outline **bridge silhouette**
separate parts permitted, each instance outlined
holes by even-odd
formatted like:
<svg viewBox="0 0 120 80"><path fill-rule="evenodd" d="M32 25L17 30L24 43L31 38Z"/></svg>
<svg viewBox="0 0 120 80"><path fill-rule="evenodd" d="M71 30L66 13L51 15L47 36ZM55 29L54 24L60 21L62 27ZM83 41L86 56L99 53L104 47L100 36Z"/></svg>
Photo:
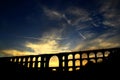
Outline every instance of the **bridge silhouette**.
<svg viewBox="0 0 120 80"><path fill-rule="evenodd" d="M5 57L1 57L0 60L0 69L2 76L10 76L9 79L26 80L26 79L31 80L44 80L59 80L63 79L70 80L79 80L77 79L83 80L90 79L95 80L108 79L112 77L116 72L114 71L119 71L119 65L120 52L120 48L110 48L106 49L103 49L89 50L73 52L68 52L55 54L51 54L33 55L21 56ZM53 59L57 60L57 66L50 66L52 60L55 60ZM113 76L117 78L119 77ZM110 72L113 71L114 73ZM5 77L2 78L5 79ZM103 76L100 76L101 75Z"/></svg>

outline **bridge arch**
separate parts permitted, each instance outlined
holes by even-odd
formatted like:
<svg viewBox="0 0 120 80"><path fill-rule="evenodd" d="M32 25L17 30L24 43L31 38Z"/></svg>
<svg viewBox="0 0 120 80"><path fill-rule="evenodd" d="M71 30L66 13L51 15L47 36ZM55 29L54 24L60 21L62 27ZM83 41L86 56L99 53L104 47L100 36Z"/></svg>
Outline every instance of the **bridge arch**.
<svg viewBox="0 0 120 80"><path fill-rule="evenodd" d="M59 60L58 56L54 55L50 57L49 62L49 67L59 67Z"/></svg>
<svg viewBox="0 0 120 80"><path fill-rule="evenodd" d="M80 59L80 54L78 53L76 54L75 55L75 59Z"/></svg>
<svg viewBox="0 0 120 80"><path fill-rule="evenodd" d="M68 57L69 61L71 59L73 59L73 54L69 54Z"/></svg>
<svg viewBox="0 0 120 80"><path fill-rule="evenodd" d="M95 53L94 52L90 52L89 57L90 58L95 58Z"/></svg>
<svg viewBox="0 0 120 80"><path fill-rule="evenodd" d="M103 53L101 52L97 52L97 57L103 57Z"/></svg>
<svg viewBox="0 0 120 80"><path fill-rule="evenodd" d="M82 53L82 58L88 58L87 53Z"/></svg>
<svg viewBox="0 0 120 80"><path fill-rule="evenodd" d="M108 57L110 53L110 51L105 51L104 54L105 57Z"/></svg>

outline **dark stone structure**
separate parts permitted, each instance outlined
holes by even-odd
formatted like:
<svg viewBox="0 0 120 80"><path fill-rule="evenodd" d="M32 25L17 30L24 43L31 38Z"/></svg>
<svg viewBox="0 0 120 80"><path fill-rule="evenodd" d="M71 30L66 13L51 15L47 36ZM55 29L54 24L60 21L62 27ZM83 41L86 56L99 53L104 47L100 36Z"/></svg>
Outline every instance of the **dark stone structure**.
<svg viewBox="0 0 120 80"><path fill-rule="evenodd" d="M90 79L94 80L95 79L99 80L103 78L103 77L99 78L97 77L100 77L95 74L97 74L99 75L101 71L104 77L104 79L105 78L109 78L108 73L110 76L109 71L110 69L112 72L114 68L114 71L116 66L116 70L119 71L119 67L118 67L120 55L120 48L110 48L108 49L102 49L90 50L74 52L62 53L56 54L52 54L36 55L22 56L6 57L0 58L0 66L1 74L5 75L7 76L12 74L11 79L24 80L24 79L33 80L33 79L36 80L40 79L43 80L61 80L60 78L68 80L76 80L80 79L83 80ZM52 58L57 58L58 62L58 66L56 67L50 67L49 65L51 61ZM90 77L92 76L97 76L95 77ZM6 74L3 74L4 73Z"/></svg>

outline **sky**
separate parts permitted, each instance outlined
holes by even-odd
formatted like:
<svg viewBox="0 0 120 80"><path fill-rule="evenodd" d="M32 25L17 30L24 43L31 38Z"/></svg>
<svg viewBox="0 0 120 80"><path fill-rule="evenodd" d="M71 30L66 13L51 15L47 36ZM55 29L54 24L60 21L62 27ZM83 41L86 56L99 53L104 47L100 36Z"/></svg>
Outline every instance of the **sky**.
<svg viewBox="0 0 120 80"><path fill-rule="evenodd" d="M1 0L0 3L0 57L13 56L33 55L44 54L59 53L64 52L68 52L84 50L96 49L107 48L120 47L120 8L119 3L120 5L120 0Z"/></svg>

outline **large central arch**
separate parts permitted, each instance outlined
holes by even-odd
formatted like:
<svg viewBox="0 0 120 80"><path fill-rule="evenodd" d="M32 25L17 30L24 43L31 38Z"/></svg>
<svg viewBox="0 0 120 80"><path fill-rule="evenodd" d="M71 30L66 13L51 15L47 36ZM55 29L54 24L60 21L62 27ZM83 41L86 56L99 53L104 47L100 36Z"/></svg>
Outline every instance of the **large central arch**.
<svg viewBox="0 0 120 80"><path fill-rule="evenodd" d="M54 55L55 56L50 57L49 63L49 67L59 67L59 58L58 57Z"/></svg>

